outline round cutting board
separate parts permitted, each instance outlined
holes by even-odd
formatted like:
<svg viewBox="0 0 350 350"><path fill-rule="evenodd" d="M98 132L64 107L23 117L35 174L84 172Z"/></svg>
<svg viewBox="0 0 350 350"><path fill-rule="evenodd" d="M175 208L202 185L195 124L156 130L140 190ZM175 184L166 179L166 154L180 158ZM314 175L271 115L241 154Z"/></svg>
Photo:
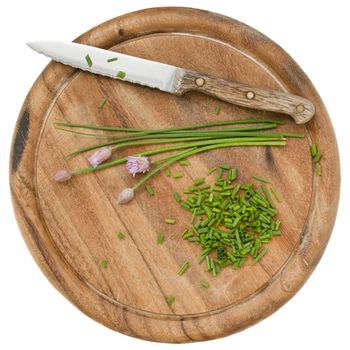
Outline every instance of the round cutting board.
<svg viewBox="0 0 350 350"><path fill-rule="evenodd" d="M253 147L220 150L191 157L189 167L172 166L171 171L182 170L184 177L177 180L159 173L149 181L157 194L151 198L144 189L137 191L135 200L123 206L117 204L116 197L121 190L135 183L123 166L76 177L66 184L55 183L50 178L60 167L79 168L87 165L87 154L66 160L65 153L94 142L91 138L64 133L55 129L53 123L57 120L128 127L157 128L233 118L268 116L273 114L234 106L197 93L189 93L182 97L84 72L52 61L40 75L30 91L21 110L14 135L11 157L10 176L14 209L23 236L34 258L51 283L69 300L87 315L106 326L123 333L144 339L167 342L184 342L204 340L220 337L242 330L273 313L296 293L314 269L326 246L336 217L340 183L338 151L331 123L324 106L312 84L296 63L279 46L257 31L231 18L201 10L185 8L155 8L124 15L99 25L78 38L78 42L158 61L214 75L222 78L293 93L310 99L316 107L316 116L306 125L296 125L290 117L279 115L285 122L281 130L306 133L305 139L289 139L286 148ZM189 224L190 215L178 206L171 193L180 192L195 178L203 176L210 167L226 162L239 169L238 182L252 182L251 175L256 174L269 178L281 194L283 201L278 207L283 233L271 241L268 254L255 267L248 263L240 270L226 268L214 279L196 261L201 247L182 240L181 233ZM322 176L317 176L309 152L310 143L316 143L322 153ZM184 260L190 260L190 269L180 278L176 273ZM166 238L162 245L156 245L156 234L161 231ZM166 225L163 220L168 217L176 218L176 225ZM203 279L209 280L210 288L206 289L198 284ZM169 306L166 301L167 295L174 295L177 299ZM107 97L107 102L103 109L97 109L100 100ZM118 151L114 157L126 156L131 150ZM124 240L115 236L118 230L125 233ZM102 269L101 260L107 260L107 267ZM215 110L219 105L222 111L217 115Z"/></svg>

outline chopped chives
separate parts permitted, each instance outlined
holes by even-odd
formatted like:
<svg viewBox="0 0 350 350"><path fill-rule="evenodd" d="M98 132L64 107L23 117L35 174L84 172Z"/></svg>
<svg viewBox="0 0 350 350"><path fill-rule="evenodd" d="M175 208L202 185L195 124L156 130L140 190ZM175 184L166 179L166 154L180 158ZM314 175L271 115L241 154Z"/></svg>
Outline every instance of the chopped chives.
<svg viewBox="0 0 350 350"><path fill-rule="evenodd" d="M166 169L165 170L165 175L168 177L172 176L171 175L170 169L168 168Z"/></svg>
<svg viewBox="0 0 350 350"><path fill-rule="evenodd" d="M181 166L188 166L189 164L187 160L180 160L179 163Z"/></svg>
<svg viewBox="0 0 350 350"><path fill-rule="evenodd" d="M269 180L260 176L256 175L252 175L252 179L253 177L254 179L265 183L269 183Z"/></svg>
<svg viewBox="0 0 350 350"><path fill-rule="evenodd" d="M220 166L221 169L225 170L229 170L230 168L230 166L226 163L222 163Z"/></svg>
<svg viewBox="0 0 350 350"><path fill-rule="evenodd" d="M155 194L154 190L152 189L151 185L147 184L145 187L150 196L154 196Z"/></svg>
<svg viewBox="0 0 350 350"><path fill-rule="evenodd" d="M205 270L215 278L225 266L231 265L235 269L242 267L251 255L255 265L266 253L265 244L268 244L273 237L281 235L280 226L280 221L275 218L277 213L266 183L262 184L260 191L251 183L231 185L230 176L234 179L238 172L235 168L232 175L230 166L224 166L224 170L229 170L227 177L218 179L212 185L196 186L184 191L187 195L182 207L192 213L191 220L191 227L182 233L183 239L201 246L201 252L198 258L198 263L205 261ZM186 270L187 264L182 268ZM205 181L201 178L200 182Z"/></svg>
<svg viewBox="0 0 350 350"><path fill-rule="evenodd" d="M317 163L315 167L316 174L319 176L323 175L322 174L322 169L320 163Z"/></svg>
<svg viewBox="0 0 350 350"><path fill-rule="evenodd" d="M164 241L164 235L162 233L158 233L157 236L156 240L157 244L162 244Z"/></svg>
<svg viewBox="0 0 350 350"><path fill-rule="evenodd" d="M166 218L165 221L166 224L175 224L176 222L176 220L171 218Z"/></svg>
<svg viewBox="0 0 350 350"><path fill-rule="evenodd" d="M318 151L314 157L313 156L313 160L315 163L319 162L322 157L322 156Z"/></svg>
<svg viewBox="0 0 350 350"><path fill-rule="evenodd" d="M102 260L101 263L102 268L106 268L107 266L107 260Z"/></svg>
<svg viewBox="0 0 350 350"><path fill-rule="evenodd" d="M187 261L185 261L178 271L177 273L180 277L181 276L186 272L189 267L189 262Z"/></svg>
<svg viewBox="0 0 350 350"><path fill-rule="evenodd" d="M183 177L183 174L180 172L175 172L173 176L175 179L178 179Z"/></svg>
<svg viewBox="0 0 350 350"><path fill-rule="evenodd" d="M121 79L125 78L126 74L126 73L122 71L118 71L118 74L117 72L116 77L121 78Z"/></svg>
<svg viewBox="0 0 350 350"><path fill-rule="evenodd" d="M200 284L203 288L209 288L210 286L208 282L209 281L203 280L202 281L201 279Z"/></svg>
<svg viewBox="0 0 350 350"><path fill-rule="evenodd" d="M166 298L167 304L170 305L175 301L175 296L171 295L168 295Z"/></svg>
<svg viewBox="0 0 350 350"><path fill-rule="evenodd" d="M89 54L88 53L85 57L85 59L87 63L90 68L92 67L93 63L91 59Z"/></svg>
<svg viewBox="0 0 350 350"><path fill-rule="evenodd" d="M222 109L218 106L219 107L216 107L214 112L215 112L216 115L220 114L221 110Z"/></svg>
<svg viewBox="0 0 350 350"><path fill-rule="evenodd" d="M265 196L269 203L272 208L275 208L275 206L269 193L265 184L261 186L262 191L264 192Z"/></svg>
<svg viewBox="0 0 350 350"><path fill-rule="evenodd" d="M194 221L196 214L197 208L195 208L192 215L191 220L191 224L195 223L194 222Z"/></svg>
<svg viewBox="0 0 350 350"><path fill-rule="evenodd" d="M253 260L252 264L254 265L261 260L262 257L267 253L268 249L266 248L264 248Z"/></svg>
<svg viewBox="0 0 350 350"><path fill-rule="evenodd" d="M100 103L99 101L98 109L102 109L106 103L107 99L108 98L104 98L102 99L101 99Z"/></svg>
<svg viewBox="0 0 350 350"><path fill-rule="evenodd" d="M310 151L312 158L315 157L318 152L317 147L317 145L316 144L312 144L310 147Z"/></svg>
<svg viewBox="0 0 350 350"><path fill-rule="evenodd" d="M198 186L202 184L203 182L204 184L205 178L199 178L195 180L194 179L193 184L196 186Z"/></svg>
<svg viewBox="0 0 350 350"><path fill-rule="evenodd" d="M117 236L119 239L123 239L125 236L126 235L122 232L118 232L117 235Z"/></svg>
<svg viewBox="0 0 350 350"><path fill-rule="evenodd" d="M236 179L237 175L237 169L233 168L231 169L230 170L228 176L228 180L232 182L233 181Z"/></svg>
<svg viewBox="0 0 350 350"><path fill-rule="evenodd" d="M221 167L218 169L217 177L216 178L217 180L222 178L223 170Z"/></svg>
<svg viewBox="0 0 350 350"><path fill-rule="evenodd" d="M116 57L111 58L107 59L107 61L108 63L113 62L118 60L118 58Z"/></svg>
<svg viewBox="0 0 350 350"><path fill-rule="evenodd" d="M214 168L209 169L208 174L209 175L216 171L217 169L217 167L212 167Z"/></svg>
<svg viewBox="0 0 350 350"><path fill-rule="evenodd" d="M277 201L277 202L281 203L282 202L281 197L276 188L271 185L270 184L270 189L272 193Z"/></svg>
<svg viewBox="0 0 350 350"><path fill-rule="evenodd" d="M181 201L181 197L179 193L177 192L173 192L173 196L178 203L182 202Z"/></svg>

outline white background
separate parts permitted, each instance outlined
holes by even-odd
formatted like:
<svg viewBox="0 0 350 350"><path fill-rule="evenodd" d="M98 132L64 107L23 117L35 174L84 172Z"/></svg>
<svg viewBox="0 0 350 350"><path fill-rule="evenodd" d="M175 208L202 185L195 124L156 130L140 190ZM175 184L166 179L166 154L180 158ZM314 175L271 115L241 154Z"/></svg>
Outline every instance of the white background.
<svg viewBox="0 0 350 350"><path fill-rule="evenodd" d="M325 349L337 347L349 349L349 313L350 309L349 266L350 239L348 206L350 169L349 158L350 144L349 127L350 61L349 38L350 30L349 11L346 7L347 0L319 1L278 0L216 1L127 1L98 0L20 1L0 1L0 99L1 103L0 130L1 169L0 176L0 228L0 349L116 349L168 349L176 347L190 349L209 349L213 347L224 349L293 349L300 348ZM299 64L312 80L328 109L337 135L342 167L342 191L337 220L330 242L322 259L315 271L299 293L282 308L267 319L240 333L221 339L203 343L180 345L170 345L147 342L125 336L107 329L84 315L55 290L36 265L22 239L13 214L8 185L8 158L13 129L22 103L32 84L48 61L45 57L36 54L24 45L27 41L38 39L71 40L92 27L110 18L141 8L173 5L197 7L221 13L239 20L256 28L281 45Z"/></svg>

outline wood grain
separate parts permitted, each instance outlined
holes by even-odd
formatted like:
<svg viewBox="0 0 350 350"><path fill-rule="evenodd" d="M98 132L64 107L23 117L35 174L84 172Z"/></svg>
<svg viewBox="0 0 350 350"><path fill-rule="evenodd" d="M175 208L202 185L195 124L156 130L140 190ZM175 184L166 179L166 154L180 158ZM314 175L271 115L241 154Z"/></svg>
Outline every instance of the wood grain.
<svg viewBox="0 0 350 350"><path fill-rule="evenodd" d="M297 125L290 118L280 115L286 122L282 129L306 133L307 137L301 140L291 139L285 148L253 148L220 150L192 157L188 168L173 166L172 171L181 170L186 175L178 181L160 174L150 181L156 193L152 199L141 189L134 201L124 206L117 206L116 197L120 190L134 183L122 166L79 177L64 185L51 182L51 175L62 166L75 168L87 165L86 155L65 161L63 155L74 149L92 143L91 139L57 132L52 125L55 120L105 124L128 127L161 127L240 117L267 116L272 114L227 104L196 92L190 92L182 97L173 96L159 91L82 72L52 61L37 79L23 105L14 134L10 170L11 190L16 216L23 236L34 258L52 284L84 313L106 326L123 333L148 340L168 342L190 342L221 337L246 328L273 313L296 293L314 269L326 246L335 220L339 193L339 161L336 142L330 120L319 96L309 80L292 59L279 47L263 35L241 23L223 16L195 9L179 8L160 8L140 11L113 19L96 27L78 38L79 42L180 66L228 80L241 81L255 86L287 92L306 97L316 106L316 116L305 126ZM239 271L225 270L214 280L196 262L198 247L181 240L180 231L188 225L189 217L171 197L173 190L181 191L193 178L202 176L208 168L223 161L228 162L239 169L239 181L250 181L253 173L268 177L276 186L284 199L279 208L283 234L271 242L268 255L256 266L248 265ZM315 175L308 148L311 142L316 142L323 154L323 177ZM175 272L186 258L192 266L184 276L178 277ZM158 247L155 240L157 232L164 232L165 243ZM177 224L171 227L164 225L164 217L177 218ZM199 287L198 281L207 278L212 286L207 290ZM169 307L164 298L170 294L176 295L176 301ZM105 107L99 111L97 106L102 97L108 97ZM122 241L115 234L118 230L125 232L126 236ZM106 269L101 268L102 259L109 261ZM222 108L218 116L214 112L218 105ZM129 153L121 150L117 156Z"/></svg>
<svg viewBox="0 0 350 350"><path fill-rule="evenodd" d="M176 89L176 93L181 94L190 91L199 91L218 98L224 101L244 107L267 111L282 113L289 115L294 119L297 124L302 124L307 122L315 115L315 109L312 103L305 98L284 92L275 91L275 90L264 89L246 84L222 79L202 73L181 70L179 75Z"/></svg>

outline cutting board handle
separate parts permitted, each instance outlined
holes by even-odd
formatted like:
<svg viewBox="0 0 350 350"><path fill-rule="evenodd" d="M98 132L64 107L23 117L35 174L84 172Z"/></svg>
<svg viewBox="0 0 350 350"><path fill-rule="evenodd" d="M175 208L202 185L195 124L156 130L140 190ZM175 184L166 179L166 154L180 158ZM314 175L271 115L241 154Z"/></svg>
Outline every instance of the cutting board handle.
<svg viewBox="0 0 350 350"><path fill-rule="evenodd" d="M302 97L283 92L256 87L246 84L229 81L201 73L183 70L178 79L176 93L182 94L192 90L199 91L215 97L227 102L237 105L255 109L283 113L291 116L297 124L302 124L307 122L315 115L315 109L313 104L308 100Z"/></svg>

